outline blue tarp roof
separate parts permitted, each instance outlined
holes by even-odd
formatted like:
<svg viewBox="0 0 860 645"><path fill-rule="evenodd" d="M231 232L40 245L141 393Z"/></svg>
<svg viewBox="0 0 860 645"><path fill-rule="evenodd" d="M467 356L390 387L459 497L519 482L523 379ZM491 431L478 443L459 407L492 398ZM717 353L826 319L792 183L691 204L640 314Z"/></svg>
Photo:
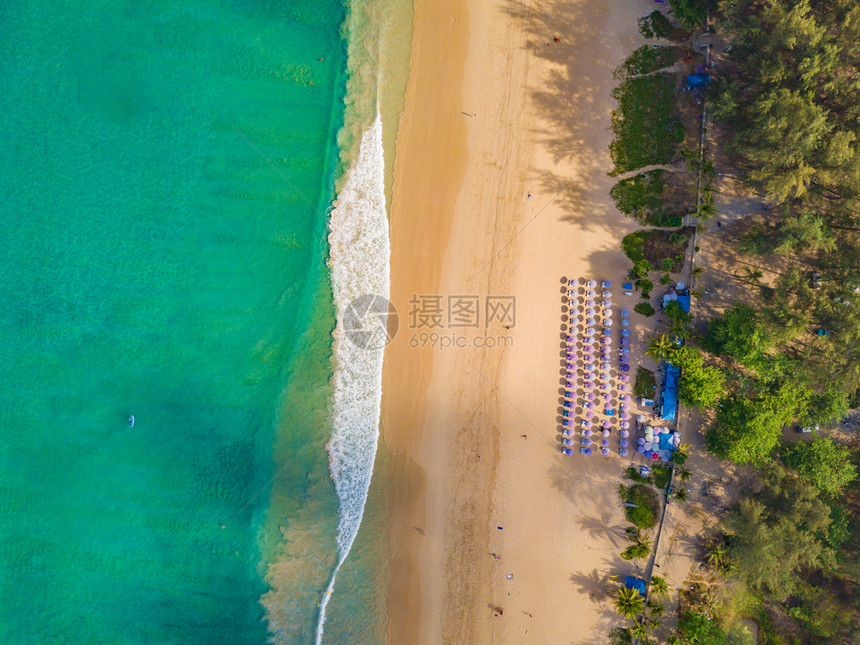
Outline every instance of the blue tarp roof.
<svg viewBox="0 0 860 645"><path fill-rule="evenodd" d="M644 580L634 577L630 576L626 576L624 584L626 588L633 589L637 590L640 594L644 596L645 594L646 585Z"/></svg>
<svg viewBox="0 0 860 645"><path fill-rule="evenodd" d="M663 389L661 407L661 415L662 419L671 421L675 419L677 407L677 392L679 376L680 372L679 368L671 364L667 364L666 372Z"/></svg>
<svg viewBox="0 0 860 645"><path fill-rule="evenodd" d="M683 295L678 294L678 300L677 300L679 304L685 312L689 313L691 306L691 297L689 294Z"/></svg>
<svg viewBox="0 0 860 645"><path fill-rule="evenodd" d="M701 88L705 87L709 85L710 79L709 75L705 74L698 74L694 75L687 75L687 87L692 88Z"/></svg>

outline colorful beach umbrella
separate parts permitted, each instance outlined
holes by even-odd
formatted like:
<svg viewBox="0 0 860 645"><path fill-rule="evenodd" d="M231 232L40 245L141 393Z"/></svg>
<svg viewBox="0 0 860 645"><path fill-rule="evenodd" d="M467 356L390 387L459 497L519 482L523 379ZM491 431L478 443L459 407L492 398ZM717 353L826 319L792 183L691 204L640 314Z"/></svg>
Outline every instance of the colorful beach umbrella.
<svg viewBox="0 0 860 645"><path fill-rule="evenodd" d="M622 438L626 438L630 435L629 431L625 430L621 430L619 434Z"/></svg>
<svg viewBox="0 0 860 645"><path fill-rule="evenodd" d="M619 441L619 445L622 447L627 447L629 444L628 440L622 439Z"/></svg>
<svg viewBox="0 0 860 645"><path fill-rule="evenodd" d="M608 430L611 426L611 421L607 419L605 419L602 423L602 427L607 430L605 430L608 434Z"/></svg>
<svg viewBox="0 0 860 645"><path fill-rule="evenodd" d="M628 412L623 412L620 417L623 420L629 420L630 416Z"/></svg>
<svg viewBox="0 0 860 645"><path fill-rule="evenodd" d="M627 309L622 309L621 314L622 317L626 318L630 316L630 311Z"/></svg>
<svg viewBox="0 0 860 645"><path fill-rule="evenodd" d="M610 452L610 451L608 448L604 447L602 448L601 449L601 454L604 456L608 456Z"/></svg>
<svg viewBox="0 0 860 645"><path fill-rule="evenodd" d="M619 451L619 453L620 455L625 457L629 454L627 449L623 448L622 447Z"/></svg>
<svg viewBox="0 0 860 645"><path fill-rule="evenodd" d="M604 299L608 299L612 298L612 292L608 290L604 290L601 295Z"/></svg>
<svg viewBox="0 0 860 645"><path fill-rule="evenodd" d="M612 282L608 280L606 280L602 282L601 285L603 288L609 288L612 286Z"/></svg>
<svg viewBox="0 0 860 645"><path fill-rule="evenodd" d="M619 376L619 380L620 380L625 383L629 381L629 376L625 374L623 374Z"/></svg>
<svg viewBox="0 0 860 645"><path fill-rule="evenodd" d="M608 439L602 439L601 441L601 445L605 447L609 445L609 443Z"/></svg>
<svg viewBox="0 0 860 645"><path fill-rule="evenodd" d="M597 286L597 282L596 281L592 279L593 280L589 280L586 282L586 286L590 288L594 288Z"/></svg>
<svg viewBox="0 0 860 645"><path fill-rule="evenodd" d="M630 323L629 319L625 318L622 318L621 323L622 327L627 327L631 324Z"/></svg>
<svg viewBox="0 0 860 645"><path fill-rule="evenodd" d="M594 417L594 412L590 410L589 410L585 413L585 417L588 419L590 419Z"/></svg>
<svg viewBox="0 0 860 645"><path fill-rule="evenodd" d="M630 333L631 333L629 329L623 329L621 333L623 339L629 339ZM622 344L624 344L623 341Z"/></svg>

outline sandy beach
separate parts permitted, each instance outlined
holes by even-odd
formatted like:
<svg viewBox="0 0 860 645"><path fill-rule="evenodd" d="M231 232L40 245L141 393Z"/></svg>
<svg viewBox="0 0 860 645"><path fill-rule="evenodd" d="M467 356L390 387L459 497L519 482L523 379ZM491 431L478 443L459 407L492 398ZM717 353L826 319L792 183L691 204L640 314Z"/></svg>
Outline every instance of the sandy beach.
<svg viewBox="0 0 860 645"><path fill-rule="evenodd" d="M388 610L390 643L606 643L609 630L618 623L607 594L609 575L620 570L636 571L637 565L622 561L624 518L615 492L629 458L561 456L558 435L563 280L575 278L622 280L630 264L620 250L620 240L635 224L616 211L610 198L609 155L612 71L640 43L635 19L651 11L654 3L621 1L484 2L416 0L409 84L397 144L391 212L392 299L400 314L399 332L385 352L382 437L395 456L389 478L389 536L392 561ZM487 297L515 298L515 318L487 319ZM467 318L463 302L477 303L477 327L460 326ZM643 338L651 325L634 316L634 337ZM459 346L441 348L442 337Z"/></svg>

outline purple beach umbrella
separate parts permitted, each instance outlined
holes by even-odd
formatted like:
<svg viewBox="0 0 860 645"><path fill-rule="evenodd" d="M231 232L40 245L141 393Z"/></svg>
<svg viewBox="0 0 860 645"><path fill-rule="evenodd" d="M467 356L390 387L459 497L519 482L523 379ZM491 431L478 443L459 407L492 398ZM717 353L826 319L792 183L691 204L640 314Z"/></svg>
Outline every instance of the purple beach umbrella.
<svg viewBox="0 0 860 645"><path fill-rule="evenodd" d="M628 319L626 318L622 318L621 323L622 327L628 327L630 323Z"/></svg>
<svg viewBox="0 0 860 645"><path fill-rule="evenodd" d="M605 430L605 432L608 432L608 430L611 426L611 421L607 419L606 419L602 422L602 426ZM603 435L606 436L608 435Z"/></svg>
<svg viewBox="0 0 860 645"><path fill-rule="evenodd" d="M590 429L586 429L582 431L583 436L589 437L593 434L591 430Z"/></svg>
<svg viewBox="0 0 860 645"><path fill-rule="evenodd" d="M586 397L589 401L593 401L595 398L595 393L591 392L587 394Z"/></svg>
<svg viewBox="0 0 860 645"><path fill-rule="evenodd" d="M597 282L596 281L592 279L593 280L589 280L586 282L586 286L590 288L596 288L597 284Z"/></svg>
<svg viewBox="0 0 860 645"><path fill-rule="evenodd" d="M628 412L622 412L620 416L621 419L627 421L625 420L629 420L630 416Z"/></svg>
<svg viewBox="0 0 860 645"><path fill-rule="evenodd" d="M622 421L624 422L621 422L621 426L622 430L626 431L629 429L630 425L630 423L626 421Z"/></svg>
<svg viewBox="0 0 860 645"><path fill-rule="evenodd" d="M630 311L627 309L622 309L621 314L622 317L626 318L630 316Z"/></svg>
<svg viewBox="0 0 860 645"><path fill-rule="evenodd" d="M604 400L606 401L610 401L612 397L611 398L611 394L607 393L605 394L604 395Z"/></svg>
<svg viewBox="0 0 860 645"><path fill-rule="evenodd" d="M630 330L628 329L623 329L621 333L623 339L624 338L629 338L630 334Z"/></svg>
<svg viewBox="0 0 860 645"><path fill-rule="evenodd" d="M605 447L609 445L609 443L608 439L602 439L601 441L601 445Z"/></svg>
<svg viewBox="0 0 860 645"><path fill-rule="evenodd" d="M611 300L603 300L601 304L603 308L609 308L613 306L613 304Z"/></svg>
<svg viewBox="0 0 860 645"><path fill-rule="evenodd" d="M603 344L611 344L611 338L607 336L604 336L601 340Z"/></svg>
<svg viewBox="0 0 860 645"><path fill-rule="evenodd" d="M620 366L621 371L626 372L628 372L630 368L629 365L625 364Z"/></svg>
<svg viewBox="0 0 860 645"><path fill-rule="evenodd" d="M628 440L622 439L619 441L619 445L622 447L627 447L629 444Z"/></svg>
<svg viewBox="0 0 860 645"><path fill-rule="evenodd" d="M627 449L623 448L622 447L619 451L619 453L620 455L625 457L629 454Z"/></svg>
<svg viewBox="0 0 860 645"><path fill-rule="evenodd" d="M645 452L644 447L642 446L638 446L636 450L638 454L644 454Z"/></svg>
<svg viewBox="0 0 860 645"><path fill-rule="evenodd" d="M627 355L630 353L630 349L629 346L625 346L620 348L620 352L625 355Z"/></svg>
<svg viewBox="0 0 860 645"><path fill-rule="evenodd" d="M620 433L619 433L622 438L626 438L630 435L629 431L625 430L621 430Z"/></svg>
<svg viewBox="0 0 860 645"><path fill-rule="evenodd" d="M618 384L617 388L619 392L626 392L627 390L627 385L622 383Z"/></svg>
<svg viewBox="0 0 860 645"><path fill-rule="evenodd" d="M608 299L612 298L612 292L608 290L604 290L601 295L602 295L603 298Z"/></svg>
<svg viewBox="0 0 860 645"><path fill-rule="evenodd" d="M585 413L585 417L588 419L590 419L594 417L594 412L590 410L589 410Z"/></svg>
<svg viewBox="0 0 860 645"><path fill-rule="evenodd" d="M594 300L593 299L589 299L585 303L587 307L594 307L595 303L596 304Z"/></svg>
<svg viewBox="0 0 860 645"><path fill-rule="evenodd" d="M612 282L608 280L604 280L606 281L602 281L601 286L604 288L609 288L612 286Z"/></svg>
<svg viewBox="0 0 860 645"><path fill-rule="evenodd" d="M586 456L590 456L592 454L592 450L590 448L586 448L584 453Z"/></svg>
<svg viewBox="0 0 860 645"><path fill-rule="evenodd" d="M581 421L581 425L586 429L591 427L592 423L590 420L585 419Z"/></svg>

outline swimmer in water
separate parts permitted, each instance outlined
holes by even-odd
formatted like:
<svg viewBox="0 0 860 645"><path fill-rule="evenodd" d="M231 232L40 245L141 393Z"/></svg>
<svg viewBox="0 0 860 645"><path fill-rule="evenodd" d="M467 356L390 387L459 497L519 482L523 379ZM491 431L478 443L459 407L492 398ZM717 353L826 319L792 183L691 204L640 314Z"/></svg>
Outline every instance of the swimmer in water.
<svg viewBox="0 0 860 645"><path fill-rule="evenodd" d="M134 427L135 420L134 415L130 415L130 416L128 420L129 424L130 427Z"/></svg>

